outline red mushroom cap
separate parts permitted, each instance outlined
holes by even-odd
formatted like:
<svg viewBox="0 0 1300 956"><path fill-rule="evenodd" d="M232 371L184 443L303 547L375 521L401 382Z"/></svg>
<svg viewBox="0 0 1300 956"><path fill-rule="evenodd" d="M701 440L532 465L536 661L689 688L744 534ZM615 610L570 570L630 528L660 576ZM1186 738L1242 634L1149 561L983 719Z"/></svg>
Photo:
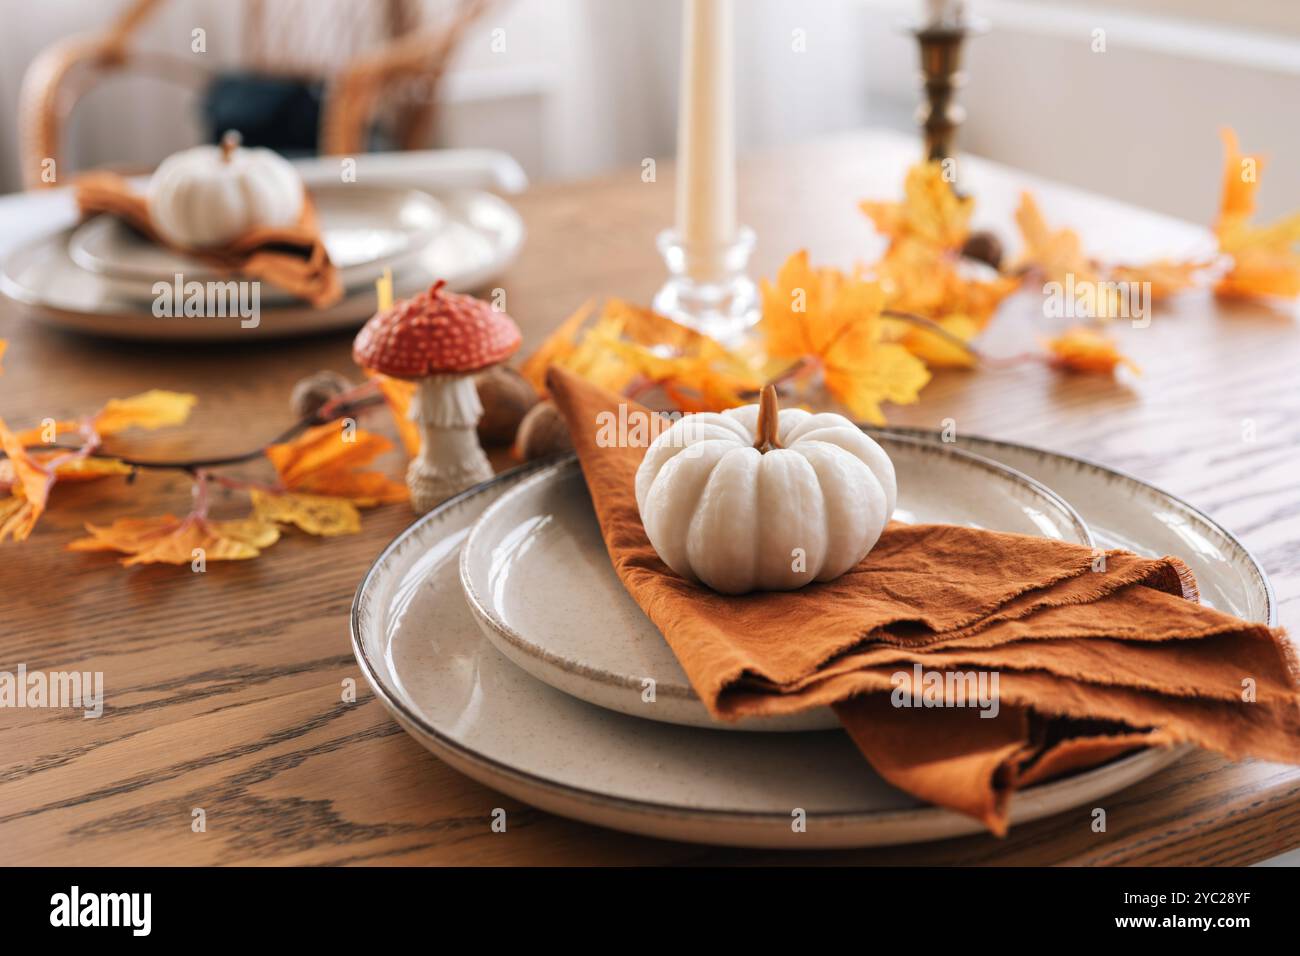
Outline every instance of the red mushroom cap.
<svg viewBox="0 0 1300 956"><path fill-rule="evenodd" d="M353 359L361 367L398 378L417 379L437 374L471 373L501 362L514 353L521 343L521 334L515 322L505 313L496 311L483 301L470 296L443 291L444 282L440 279L427 291L397 302L390 309L378 313L366 322L354 340Z"/></svg>

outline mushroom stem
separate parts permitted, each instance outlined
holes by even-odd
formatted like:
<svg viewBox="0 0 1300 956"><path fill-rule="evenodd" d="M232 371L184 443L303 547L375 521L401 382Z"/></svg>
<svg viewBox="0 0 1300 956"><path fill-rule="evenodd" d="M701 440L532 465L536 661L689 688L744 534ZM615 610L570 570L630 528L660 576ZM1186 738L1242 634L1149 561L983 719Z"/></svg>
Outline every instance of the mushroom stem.
<svg viewBox="0 0 1300 956"><path fill-rule="evenodd" d="M420 380L416 396L410 407L410 417L418 426L421 438L421 449L408 466L407 481L413 509L418 513L425 513L447 498L492 477L493 470L479 442L476 426L484 411L471 374L430 376Z"/></svg>
<svg viewBox="0 0 1300 956"><path fill-rule="evenodd" d="M233 157L234 152L241 145L242 137L238 131L230 130L223 134L220 143L222 154L221 158L224 162L229 163Z"/></svg>
<svg viewBox="0 0 1300 956"><path fill-rule="evenodd" d="M779 404L776 386L769 384L762 389L759 404L759 412L756 428L756 439L753 447L762 452L772 449L780 449L782 446L778 438L779 422Z"/></svg>

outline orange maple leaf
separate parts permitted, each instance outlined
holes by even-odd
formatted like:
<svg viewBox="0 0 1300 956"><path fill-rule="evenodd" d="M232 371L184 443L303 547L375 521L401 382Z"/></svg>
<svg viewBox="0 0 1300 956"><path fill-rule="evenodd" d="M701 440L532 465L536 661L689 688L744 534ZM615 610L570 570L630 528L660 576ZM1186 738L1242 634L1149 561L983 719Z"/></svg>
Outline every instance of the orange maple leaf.
<svg viewBox="0 0 1300 956"><path fill-rule="evenodd" d="M1080 372L1113 375L1117 367L1123 365L1136 374L1141 374L1138 366L1118 352L1115 342L1109 337L1093 329L1081 326L1076 326L1066 330L1063 334L1044 343L1051 356L1052 364L1064 369Z"/></svg>
<svg viewBox="0 0 1300 956"><path fill-rule="evenodd" d="M0 543L5 540L22 541L27 539L47 505L49 493L55 477L24 448L17 435L10 431L3 419L0 419L0 447L6 453L8 496L0 500Z"/></svg>
<svg viewBox="0 0 1300 956"><path fill-rule="evenodd" d="M939 321L949 316L962 316L982 330L991 319L1000 303L1019 286L1020 278L998 275L990 269L960 260L955 256L914 240L903 240L894 244L884 258L871 267L871 274L880 281L886 295L886 308L909 312Z"/></svg>
<svg viewBox="0 0 1300 956"><path fill-rule="evenodd" d="M367 374L376 382L392 416L403 446L408 455L413 456L419 453L421 445L420 431L417 425L410 417L410 407L418 386L416 382L391 377L368 369Z"/></svg>
<svg viewBox="0 0 1300 956"><path fill-rule="evenodd" d="M535 351L522 361L519 370L521 375L532 385L539 395L545 397L546 393L545 381L547 369L552 365L571 368L570 363L577 349L581 331L594 312L595 300L588 300L563 321L543 342Z"/></svg>
<svg viewBox="0 0 1300 956"><path fill-rule="evenodd" d="M361 430L344 419L307 429L291 442L267 446L266 453L286 490L348 499L360 507L407 500L407 487L380 472L355 470L393 448L392 443L381 436Z"/></svg>
<svg viewBox="0 0 1300 956"><path fill-rule="evenodd" d="M189 564L200 555L206 560L244 560L256 557L280 538L277 525L253 518L217 521L193 514L180 519L168 514L149 518L120 518L108 526L84 525L90 537L76 539L67 545L68 550L87 552L114 551L128 555L120 562L126 566L152 563Z"/></svg>
<svg viewBox="0 0 1300 956"><path fill-rule="evenodd" d="M763 382L750 360L713 340L662 315L619 299L608 299L596 315L590 302L569 317L521 366L521 373L536 387L544 384L545 369L551 365L562 367L605 389L622 393L635 383L642 387L657 386L683 411L717 410L744 403L743 392L756 390Z"/></svg>
<svg viewBox="0 0 1300 956"><path fill-rule="evenodd" d="M873 220L878 230L890 238L891 244L906 239L921 241L938 249L953 251L960 249L969 234L969 223L974 207L972 197L958 197L939 160L915 164L907 172L904 184L904 199L900 202L862 201L859 208Z"/></svg>
<svg viewBox="0 0 1300 956"><path fill-rule="evenodd" d="M1048 226L1032 194L1025 190L1014 217L1026 245L1017 269L1032 269L1040 274L1044 282L1064 282L1071 274L1076 284L1096 281L1097 274L1090 261L1083 253L1080 238L1073 230L1066 228L1053 231Z"/></svg>
<svg viewBox="0 0 1300 956"><path fill-rule="evenodd" d="M1225 128L1221 133L1226 153L1220 214L1214 228L1221 251L1231 257L1232 266L1220 279L1215 288L1217 294L1227 297L1275 296L1289 298L1300 296L1300 255L1296 251L1300 240L1300 213L1295 213L1272 225L1261 227L1251 225L1248 221L1255 211L1255 197L1263 164L1262 157L1241 154L1235 132Z"/></svg>
<svg viewBox="0 0 1300 956"><path fill-rule="evenodd" d="M900 404L915 402L930 376L923 362L901 345L887 340L887 331L881 315L885 296L880 284L830 268L811 268L806 251L799 251L786 260L774 282L762 281L762 320L759 327L769 356L803 361L821 370L827 390L856 416L876 424L885 422L880 403L889 401Z"/></svg>

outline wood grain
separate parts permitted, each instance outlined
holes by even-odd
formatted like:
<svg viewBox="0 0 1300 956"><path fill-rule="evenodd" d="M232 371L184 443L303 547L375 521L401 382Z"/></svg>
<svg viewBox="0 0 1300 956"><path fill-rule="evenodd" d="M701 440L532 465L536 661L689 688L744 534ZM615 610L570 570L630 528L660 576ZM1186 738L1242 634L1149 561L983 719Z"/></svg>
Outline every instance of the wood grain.
<svg viewBox="0 0 1300 956"><path fill-rule="evenodd" d="M50 511L27 544L0 546L0 668L104 671L107 710L95 721L72 711L0 709L0 863L311 864L725 863L1234 864L1254 862L1300 845L1300 769L1256 762L1235 765L1201 752L1107 801L1109 832L1096 835L1082 809L1018 828L1007 840L979 837L920 846L842 853L761 853L667 843L613 833L523 807L453 772L404 734L370 695L349 652L347 613L356 583L382 546L412 519L402 506L368 511L361 535L324 542L290 534L259 561L210 566L205 575L168 567L121 568L109 557L64 551L84 521L188 509L188 483L178 476L145 474L131 488L116 480L57 488ZM933 427L949 416L966 432L1026 441L1115 465L1191 501L1241 536L1270 573L1286 626L1300 621L1300 335L1293 313L1260 306L1232 306L1196 293L1159 307L1149 328L1116 327L1124 348L1145 370L1124 382L1055 373L1036 363L936 375L919 405L889 410L892 423ZM117 343L56 333L26 320L8 303L0 307L0 336L11 340L0 388L0 415L14 425L84 413L110 398L154 387L193 391L201 397L190 427L129 436L131 450L158 456L215 454L257 446L289 421L288 392L299 377L325 367L352 374L348 335L197 349ZM531 238L503 286L530 348L584 299L608 294L646 302L663 276L652 238L671 216L672 178L661 164L659 182L643 183L638 168L587 183L538 187L518 200ZM854 206L859 198L895 195L916 145L887 134L854 134L753 157L742 167L742 217L761 237L753 271L769 275L789 251L806 246L815 260L845 264L877 254L880 243ZM1050 222L1075 226L1090 250L1117 259L1188 253L1205 245L1203 230L971 159L962 163L963 185L978 198L977 220L1011 240L1011 213L1021 188L1033 187ZM1041 302L1032 291L1008 303L996 323L1014 351L1043 325ZM500 805L510 812L507 834L490 831L490 811ZM207 832L191 832L194 808L207 812ZM347 677L359 684L357 703L341 700ZM241 502L218 498L218 513L237 514Z"/></svg>

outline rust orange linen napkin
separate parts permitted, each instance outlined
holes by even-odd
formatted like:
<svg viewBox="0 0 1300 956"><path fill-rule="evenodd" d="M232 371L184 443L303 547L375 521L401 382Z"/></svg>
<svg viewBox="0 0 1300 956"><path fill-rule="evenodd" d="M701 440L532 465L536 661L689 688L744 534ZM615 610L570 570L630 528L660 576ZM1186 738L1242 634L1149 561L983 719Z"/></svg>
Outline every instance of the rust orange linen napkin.
<svg viewBox="0 0 1300 956"><path fill-rule="evenodd" d="M128 181L108 171L83 174L74 182L76 201L83 216L104 213L118 217L156 243L205 262L222 271L268 282L321 309L337 303L344 291L337 269L329 259L310 198L306 200L299 222L292 226L256 228L224 246L205 250L178 249L161 240L153 227L146 198L132 189Z"/></svg>
<svg viewBox="0 0 1300 956"><path fill-rule="evenodd" d="M1096 765L1138 747L1189 742L1226 754L1300 763L1300 669L1285 633L1200 606L1191 572L1176 558L1146 559L1125 551L1107 551L1103 564L1090 549L1064 542L943 525L890 525L868 557L843 577L796 591L725 596L681 579L662 563L645 535L635 501L634 477L645 447L602 447L597 441L597 415L626 401L555 367L548 373L548 389L568 423L612 563L626 588L662 633L700 696L716 719L782 714L830 704L863 754L885 779L920 798L974 816L996 833L1005 833L1009 796L1021 787ZM923 703L926 675L980 674L997 675L998 715L986 718L976 706L895 706L904 703Z"/></svg>

